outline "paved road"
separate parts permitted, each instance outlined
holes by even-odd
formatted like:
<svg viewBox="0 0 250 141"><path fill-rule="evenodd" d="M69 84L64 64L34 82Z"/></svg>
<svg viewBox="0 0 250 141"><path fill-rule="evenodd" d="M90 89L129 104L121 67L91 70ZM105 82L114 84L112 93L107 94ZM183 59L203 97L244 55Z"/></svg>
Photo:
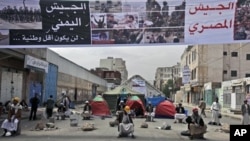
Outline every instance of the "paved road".
<svg viewBox="0 0 250 141"><path fill-rule="evenodd" d="M94 141L98 140L103 141L131 140L131 138L121 138L117 139L117 127L110 127L108 122L114 120L114 118L107 118L103 120L99 118L95 118L94 120L86 121L80 120L79 127L70 127L70 123L69 119L63 121L59 120L56 120L56 125L60 129L49 131L31 131L35 126L38 121L28 121L28 119L23 119L22 123L23 128L21 136L15 137L15 140L20 141L50 141L77 140ZM136 136L135 140L142 141L161 141L165 140L172 141L182 141L189 140L189 138L180 135L180 132L187 129L187 124L173 124L173 119L156 119L156 122L148 122L149 128L143 129L145 128L140 128L141 123L144 122L144 119L134 119L135 125L135 136ZM208 126L208 131L204 136L210 141L229 141L229 134L216 131L220 127L216 126ZM80 126L84 124L84 122L94 123L97 129L93 131L85 132L80 129ZM172 126L172 130L163 130L155 129L156 127L161 126L163 122L166 122ZM240 122L239 120L233 119L227 117L223 117L222 123L228 122L234 124ZM6 138L5 136L4 140L13 140L13 138ZM205 121L208 122L211 118L205 118ZM208 117L212 117L210 113L208 113ZM191 108L186 108L189 109Z"/></svg>

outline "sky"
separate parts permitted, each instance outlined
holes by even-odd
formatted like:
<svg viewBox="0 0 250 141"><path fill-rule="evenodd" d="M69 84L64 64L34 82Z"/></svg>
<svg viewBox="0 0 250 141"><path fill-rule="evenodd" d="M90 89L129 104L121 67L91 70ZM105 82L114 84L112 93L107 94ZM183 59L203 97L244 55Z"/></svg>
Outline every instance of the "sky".
<svg viewBox="0 0 250 141"><path fill-rule="evenodd" d="M155 77L155 72L158 67L170 67L176 64L180 61L181 56L187 46L183 45L170 45L166 46L147 46L141 47L143 46L129 47L118 47L120 46L112 47L78 47L74 48L70 47L66 48L49 48L52 50L58 53L58 54L87 69L91 69L99 67L100 59L104 59L108 57L121 58L126 61L126 65L128 72L128 79L134 75L139 75L148 81L152 83Z"/></svg>

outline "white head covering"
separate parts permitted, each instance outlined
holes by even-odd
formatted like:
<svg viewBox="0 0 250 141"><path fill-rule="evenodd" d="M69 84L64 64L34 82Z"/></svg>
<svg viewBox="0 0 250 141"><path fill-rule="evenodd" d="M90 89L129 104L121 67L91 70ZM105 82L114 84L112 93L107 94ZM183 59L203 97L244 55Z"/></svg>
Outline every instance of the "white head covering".
<svg viewBox="0 0 250 141"><path fill-rule="evenodd" d="M89 101L85 101L85 103L89 103Z"/></svg>

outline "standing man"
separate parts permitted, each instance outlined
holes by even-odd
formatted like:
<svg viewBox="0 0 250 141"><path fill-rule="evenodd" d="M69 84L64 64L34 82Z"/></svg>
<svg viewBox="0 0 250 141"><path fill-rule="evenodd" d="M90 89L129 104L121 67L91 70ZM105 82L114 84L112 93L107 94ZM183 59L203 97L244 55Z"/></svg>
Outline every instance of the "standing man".
<svg viewBox="0 0 250 141"><path fill-rule="evenodd" d="M47 118L48 120L51 116L52 118L53 110L55 102L53 99L53 97L51 94L50 96L46 103L46 110Z"/></svg>
<svg viewBox="0 0 250 141"><path fill-rule="evenodd" d="M217 96L211 107L212 115L212 121L213 125L217 125L221 126L220 119L220 117L219 117L221 113L221 106L219 102L218 103L218 98Z"/></svg>
<svg viewBox="0 0 250 141"><path fill-rule="evenodd" d="M249 125L249 119L250 111L250 107L248 103L247 105L247 100L244 100L244 105L243 103L241 107L242 117L242 125Z"/></svg>
<svg viewBox="0 0 250 141"><path fill-rule="evenodd" d="M38 97L38 93L35 93L35 96L30 99L31 108L29 120L32 120L33 117L33 120L36 120L36 114L38 106L38 105L40 102L39 98Z"/></svg>
<svg viewBox="0 0 250 141"><path fill-rule="evenodd" d="M201 115L203 115L206 119L206 112L205 114L206 105L205 100L204 102L203 98L201 98L199 103L199 107L201 110Z"/></svg>

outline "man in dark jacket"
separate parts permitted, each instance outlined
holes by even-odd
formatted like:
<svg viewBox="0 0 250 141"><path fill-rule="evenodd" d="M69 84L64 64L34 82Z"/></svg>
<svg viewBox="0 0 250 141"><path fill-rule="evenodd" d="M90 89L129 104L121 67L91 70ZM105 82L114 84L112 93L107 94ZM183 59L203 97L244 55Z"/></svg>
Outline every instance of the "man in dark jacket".
<svg viewBox="0 0 250 141"><path fill-rule="evenodd" d="M46 103L46 110L47 118L48 120L51 116L52 118L53 110L55 102L53 99L53 97L51 94L50 96Z"/></svg>
<svg viewBox="0 0 250 141"><path fill-rule="evenodd" d="M176 107L175 111L176 109L175 119L174 123L177 123L178 120L181 124L186 117L185 112L184 106L183 108L182 103L178 103L180 104Z"/></svg>
<svg viewBox="0 0 250 141"><path fill-rule="evenodd" d="M29 120L33 120L31 119L36 120L36 114L38 107L38 106L40 102L39 97L38 99L38 95L39 94L35 93L35 96L30 99L31 108Z"/></svg>

